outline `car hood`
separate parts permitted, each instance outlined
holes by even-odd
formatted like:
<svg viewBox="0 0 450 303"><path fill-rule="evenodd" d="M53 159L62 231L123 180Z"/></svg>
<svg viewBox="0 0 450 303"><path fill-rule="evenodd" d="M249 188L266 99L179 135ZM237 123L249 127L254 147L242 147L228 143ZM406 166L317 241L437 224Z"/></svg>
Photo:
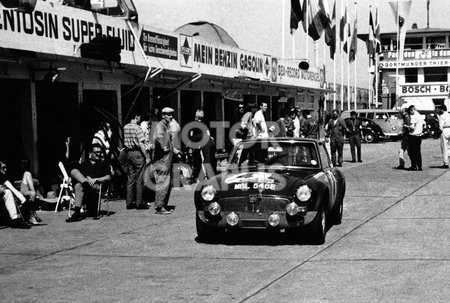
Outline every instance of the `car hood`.
<svg viewBox="0 0 450 303"><path fill-rule="evenodd" d="M262 194L267 195L277 195L288 196L293 195L298 187L304 180L309 178L320 172L320 170L294 169L290 170L258 169L243 171L234 171L220 174L209 180L203 182L198 185L198 190L207 185L212 185L216 188L218 197L243 196Z"/></svg>

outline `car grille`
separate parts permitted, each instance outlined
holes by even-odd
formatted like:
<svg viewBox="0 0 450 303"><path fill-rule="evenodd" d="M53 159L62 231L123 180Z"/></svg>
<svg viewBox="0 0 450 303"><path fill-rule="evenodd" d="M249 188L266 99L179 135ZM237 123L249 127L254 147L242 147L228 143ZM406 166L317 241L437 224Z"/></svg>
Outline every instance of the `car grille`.
<svg viewBox="0 0 450 303"><path fill-rule="evenodd" d="M223 211L230 211L253 212L262 212L285 211L286 205L290 203L290 200L285 198L267 197L258 197L256 203L250 203L250 196L245 196L241 197L228 197L217 200Z"/></svg>
<svg viewBox="0 0 450 303"><path fill-rule="evenodd" d="M263 228L267 227L267 221L265 220L242 220L242 227L247 228Z"/></svg>

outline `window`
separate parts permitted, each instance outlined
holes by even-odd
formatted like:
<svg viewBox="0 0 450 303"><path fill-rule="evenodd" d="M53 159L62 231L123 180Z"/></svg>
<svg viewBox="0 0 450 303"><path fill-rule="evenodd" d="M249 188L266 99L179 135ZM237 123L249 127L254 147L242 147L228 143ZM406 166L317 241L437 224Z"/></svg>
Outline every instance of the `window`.
<svg viewBox="0 0 450 303"><path fill-rule="evenodd" d="M442 49L446 48L446 41L445 37L426 37L426 47L432 49Z"/></svg>
<svg viewBox="0 0 450 303"><path fill-rule="evenodd" d="M373 112L371 113L367 113L367 118L370 119L374 119L374 113Z"/></svg>
<svg viewBox="0 0 450 303"><path fill-rule="evenodd" d="M361 117L365 118L366 117L366 113L362 112L360 114L359 112L359 117Z"/></svg>
<svg viewBox="0 0 450 303"><path fill-rule="evenodd" d="M331 167L330 166L330 161L328 153L326 150L326 149L325 145L319 145L319 152L321 160L322 167L323 169Z"/></svg>
<svg viewBox="0 0 450 303"><path fill-rule="evenodd" d="M406 68L405 71L405 83L417 83L418 81L418 68Z"/></svg>
<svg viewBox="0 0 450 303"><path fill-rule="evenodd" d="M409 38L406 38L405 40L405 44L404 48L405 50L410 49L414 50L415 49L423 49L423 38L421 37L413 37Z"/></svg>
<svg viewBox="0 0 450 303"><path fill-rule="evenodd" d="M447 67L433 67L431 68L424 68L424 82L447 82L448 77L447 76Z"/></svg>

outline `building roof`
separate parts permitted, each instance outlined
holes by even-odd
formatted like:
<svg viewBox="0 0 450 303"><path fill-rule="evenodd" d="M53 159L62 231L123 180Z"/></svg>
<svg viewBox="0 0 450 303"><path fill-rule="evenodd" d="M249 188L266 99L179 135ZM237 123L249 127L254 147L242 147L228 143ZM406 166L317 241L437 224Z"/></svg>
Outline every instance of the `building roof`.
<svg viewBox="0 0 450 303"><path fill-rule="evenodd" d="M176 32L192 36L198 36L208 40L239 48L238 44L235 41L223 28L213 23L208 22L204 21L199 21L186 24L177 28L175 31Z"/></svg>

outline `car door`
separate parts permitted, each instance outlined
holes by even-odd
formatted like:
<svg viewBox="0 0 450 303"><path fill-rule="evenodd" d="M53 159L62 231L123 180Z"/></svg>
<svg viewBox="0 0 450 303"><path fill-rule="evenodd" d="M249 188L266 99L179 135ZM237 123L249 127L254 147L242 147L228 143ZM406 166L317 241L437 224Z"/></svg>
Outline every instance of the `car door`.
<svg viewBox="0 0 450 303"><path fill-rule="evenodd" d="M337 194L337 179L338 175L337 173L337 169L332 167L330 158L325 146L325 144L320 144L319 147L320 160L321 162L322 168L328 182L329 194L330 207L331 209L334 205L336 200Z"/></svg>

